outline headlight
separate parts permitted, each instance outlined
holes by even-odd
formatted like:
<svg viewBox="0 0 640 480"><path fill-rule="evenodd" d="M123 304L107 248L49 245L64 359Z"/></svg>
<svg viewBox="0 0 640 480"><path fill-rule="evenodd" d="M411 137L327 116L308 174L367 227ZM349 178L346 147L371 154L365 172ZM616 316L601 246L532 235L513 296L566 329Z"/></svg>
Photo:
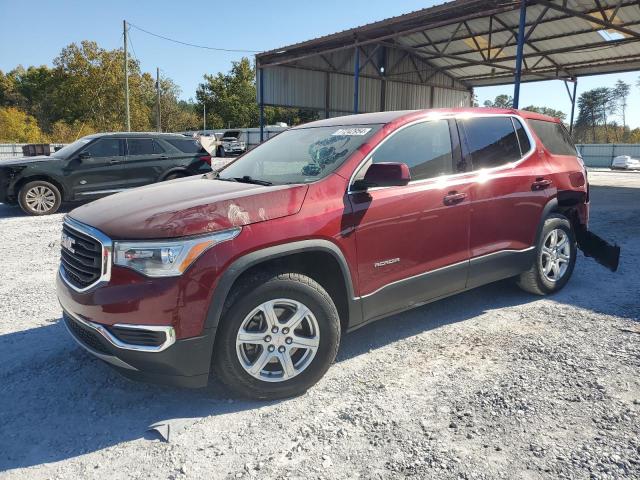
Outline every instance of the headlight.
<svg viewBox="0 0 640 480"><path fill-rule="evenodd" d="M158 241L118 241L114 243L114 264L133 269L149 277L166 277L179 276L203 253L216 244L235 238L240 232L240 227L207 235L174 240Z"/></svg>

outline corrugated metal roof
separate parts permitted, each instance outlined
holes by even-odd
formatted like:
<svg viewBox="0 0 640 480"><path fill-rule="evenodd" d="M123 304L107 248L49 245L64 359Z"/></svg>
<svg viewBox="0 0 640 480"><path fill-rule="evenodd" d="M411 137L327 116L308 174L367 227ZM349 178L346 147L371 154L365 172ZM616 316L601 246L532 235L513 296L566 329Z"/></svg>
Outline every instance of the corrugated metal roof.
<svg viewBox="0 0 640 480"><path fill-rule="evenodd" d="M456 87L471 87L480 85L512 83L516 51L516 41L519 19L519 0L457 0L406 14L259 54L255 57L261 66L300 64L317 60L321 54L344 55L348 60L341 70L347 74L353 71L353 52L356 46L363 48L383 45L390 51L403 52L408 50L413 59L421 59L426 65L407 69L403 64L405 77L411 77L411 70L422 73L408 80L412 83L434 83L431 73L438 72L440 82L453 80L457 82ZM640 62L640 3L636 0L531 0L527 7L527 42L524 47L525 63L522 76L523 81L541 80L551 78L567 78L578 75L635 70ZM606 41L598 30L615 31L622 35L619 40ZM375 76L377 72L369 62L364 73ZM610 27L598 24L604 19L610 23ZM321 61L316 66L320 69L328 69Z"/></svg>

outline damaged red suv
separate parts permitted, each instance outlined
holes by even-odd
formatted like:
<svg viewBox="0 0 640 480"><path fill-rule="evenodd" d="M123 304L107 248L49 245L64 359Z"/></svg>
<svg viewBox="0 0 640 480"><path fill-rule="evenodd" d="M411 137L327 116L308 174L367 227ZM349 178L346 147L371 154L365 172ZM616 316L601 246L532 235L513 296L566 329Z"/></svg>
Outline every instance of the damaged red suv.
<svg viewBox="0 0 640 480"><path fill-rule="evenodd" d="M334 360L342 334L380 318L501 279L512 278L526 291L542 295L557 292L568 282L574 268L578 246L587 248L600 240L587 231L589 191L586 171L563 125L558 120L525 111L489 109L456 109L372 113L318 121L285 131L234 161L220 172L166 182L119 193L73 210L64 220L57 291L69 332L82 347L130 377L187 386L205 386L211 371L240 394L258 398L277 398L300 394L319 380Z"/></svg>

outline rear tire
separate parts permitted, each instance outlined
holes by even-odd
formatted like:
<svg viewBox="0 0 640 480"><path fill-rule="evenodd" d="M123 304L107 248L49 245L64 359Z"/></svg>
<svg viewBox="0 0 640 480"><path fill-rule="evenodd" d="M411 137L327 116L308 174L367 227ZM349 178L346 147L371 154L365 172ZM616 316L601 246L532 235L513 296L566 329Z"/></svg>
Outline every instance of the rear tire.
<svg viewBox="0 0 640 480"><path fill-rule="evenodd" d="M322 378L335 358L340 340L340 321L334 302L322 286L307 276L296 273L265 274L234 288L225 306L214 349L213 368L218 377L235 392L243 396L258 399L277 399L300 395Z"/></svg>
<svg viewBox="0 0 640 480"><path fill-rule="evenodd" d="M577 248L575 235L570 222L564 215L552 214L545 220L535 252L535 260L531 268L519 276L517 282L518 286L525 291L538 295L549 295L561 290L569 280L574 269L577 256Z"/></svg>
<svg viewBox="0 0 640 480"><path fill-rule="evenodd" d="M29 215L36 216L41 216L55 213L60 207L62 199L59 189L51 183L46 181L36 180L25 184L20 190L18 197L18 202L22 210Z"/></svg>

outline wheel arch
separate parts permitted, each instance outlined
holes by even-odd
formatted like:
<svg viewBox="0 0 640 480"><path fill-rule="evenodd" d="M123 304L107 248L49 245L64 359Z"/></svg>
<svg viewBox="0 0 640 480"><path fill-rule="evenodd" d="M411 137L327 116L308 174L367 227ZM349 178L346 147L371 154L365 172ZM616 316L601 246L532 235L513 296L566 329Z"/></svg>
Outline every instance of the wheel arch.
<svg viewBox="0 0 640 480"><path fill-rule="evenodd" d="M168 178L167 177L173 174L180 173L185 175L186 176L190 176L191 174L187 168L185 167L173 167L168 170L164 172L163 173L159 178L158 181L164 181Z"/></svg>
<svg viewBox="0 0 640 480"><path fill-rule="evenodd" d="M349 326L361 320L362 312L359 302L354 298L354 289L348 264L341 250L330 241L317 239L293 242L266 248L244 255L233 262L220 277L212 297L205 321L205 329L217 329L222 317L225 302L235 286L258 270L290 270L310 276L326 289L334 301L339 312L342 330L346 330Z"/></svg>
<svg viewBox="0 0 640 480"><path fill-rule="evenodd" d="M31 182L36 181L45 181L55 186L60 192L62 201L68 201L68 191L59 180L54 177L44 174L35 174L22 178L15 184L14 189L15 195L17 199L24 185Z"/></svg>

